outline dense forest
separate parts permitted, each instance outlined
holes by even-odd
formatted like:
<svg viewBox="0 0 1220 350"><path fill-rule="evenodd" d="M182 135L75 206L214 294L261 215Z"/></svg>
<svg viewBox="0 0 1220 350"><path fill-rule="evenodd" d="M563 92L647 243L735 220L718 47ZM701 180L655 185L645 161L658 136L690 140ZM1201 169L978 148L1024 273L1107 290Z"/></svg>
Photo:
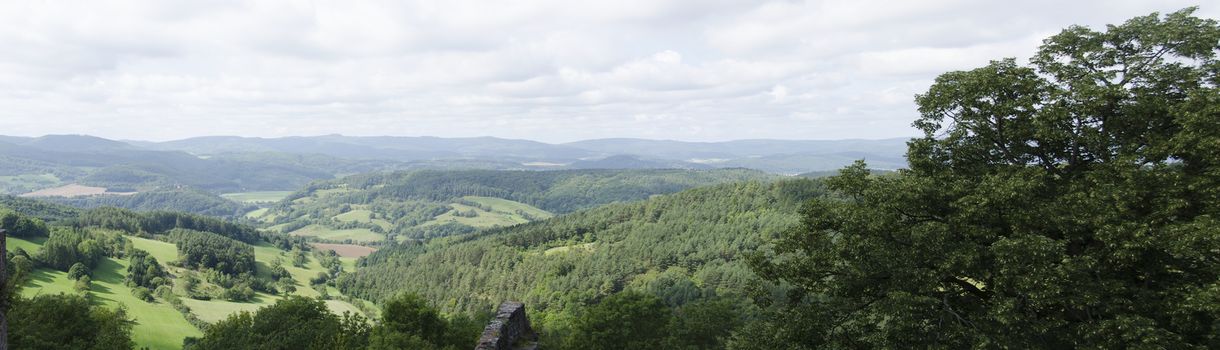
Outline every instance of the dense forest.
<svg viewBox="0 0 1220 350"><path fill-rule="evenodd" d="M193 189L176 189L174 190L161 190L125 195L92 196L84 197L49 197L44 200L81 208L114 207L143 211L177 211L217 217L238 217L256 208L253 206L239 203L225 199L212 193Z"/></svg>
<svg viewBox="0 0 1220 350"><path fill-rule="evenodd" d="M757 278L745 263L746 255L783 230L797 223L799 205L822 192L818 183L812 180L786 180L772 183L750 182L703 187L632 203L610 205L546 220L457 238L428 245L401 244L385 248L364 259L356 273L342 275L336 285L347 294L379 301L403 291L417 293L436 302L444 311L469 313L487 310L504 300L520 300L531 306L533 320L557 335L565 333L570 318L584 307L627 289L659 297L667 308L683 306L691 302L721 298L743 302L752 291L748 289L758 284Z"/></svg>

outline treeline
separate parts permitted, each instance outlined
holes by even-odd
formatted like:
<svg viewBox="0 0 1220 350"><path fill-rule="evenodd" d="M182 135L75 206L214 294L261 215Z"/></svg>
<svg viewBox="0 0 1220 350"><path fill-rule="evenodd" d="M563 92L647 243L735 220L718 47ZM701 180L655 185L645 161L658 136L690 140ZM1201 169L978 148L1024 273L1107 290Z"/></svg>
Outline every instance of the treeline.
<svg viewBox="0 0 1220 350"><path fill-rule="evenodd" d="M27 217L9 209L0 208L0 229L6 230L7 235L24 238L33 237L46 237L49 233L47 226L43 220L36 218Z"/></svg>
<svg viewBox="0 0 1220 350"><path fill-rule="evenodd" d="M140 211L170 211L191 213L201 215L234 218L256 208L251 205L246 205L225 199L213 194L197 190L185 189L160 191L142 192L132 195L114 195L66 198L60 197L45 198L49 201L86 209L102 207L116 207Z"/></svg>
<svg viewBox="0 0 1220 350"><path fill-rule="evenodd" d="M208 232L247 243L255 244L267 242L286 250L297 248L308 250L307 246L301 238L277 234L263 233L251 226L231 222L218 218L186 213L165 211L137 212L125 209L110 207L103 207L85 211L70 223L80 227L98 227L124 231L133 234L165 234L174 229L181 229Z"/></svg>
<svg viewBox="0 0 1220 350"><path fill-rule="evenodd" d="M488 314L484 313L480 319L463 316L446 318L422 298L403 294L385 301L380 320L374 325L361 316L348 313L340 316L331 313L322 300L294 296L279 300L273 305L251 312L242 311L207 327L201 338L186 338L184 350L233 349L358 349L381 350L404 349L462 349L471 347L476 341Z"/></svg>
<svg viewBox="0 0 1220 350"><path fill-rule="evenodd" d="M20 214L52 223L73 219L79 216L83 210L78 208L44 201L7 195L0 195L0 207L7 208Z"/></svg>
<svg viewBox="0 0 1220 350"><path fill-rule="evenodd" d="M537 314L535 322L546 328L561 329L580 308L627 289L660 297L667 306L676 307L707 298L728 297L743 301L758 278L745 263L746 255L756 250L765 240L798 223L800 203L822 192L816 180L788 180L771 183L751 182L704 187L634 203L611 205L542 221L434 242L430 245L402 244L386 247L364 259L356 272L340 276L336 284L345 294L378 301L404 291L418 293L450 312L474 312L490 309L503 300L522 300Z"/></svg>
<svg viewBox="0 0 1220 350"><path fill-rule="evenodd" d="M341 184L350 188L364 190L362 194L352 194L345 198L355 203L364 204L381 197L397 199L416 199L434 201L445 201L465 196L480 196L502 198L525 203L555 213L567 213L608 203L640 200L655 194L671 193L698 186L773 178L759 171L742 169L692 170L676 170L575 170L553 171L504 171L482 170L450 171L425 170L405 172L363 174L310 186L320 188Z"/></svg>

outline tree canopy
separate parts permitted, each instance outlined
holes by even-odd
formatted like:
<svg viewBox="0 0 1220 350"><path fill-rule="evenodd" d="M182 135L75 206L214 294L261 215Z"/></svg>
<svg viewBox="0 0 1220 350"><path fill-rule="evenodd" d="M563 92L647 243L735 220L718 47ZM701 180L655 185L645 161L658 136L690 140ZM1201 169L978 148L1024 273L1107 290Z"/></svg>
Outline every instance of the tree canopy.
<svg viewBox="0 0 1220 350"><path fill-rule="evenodd" d="M760 275L798 287L783 310L765 327L753 328L735 344L740 348L894 348L898 347L977 348L1216 348L1220 343L1220 166L1220 65L1214 57L1220 48L1220 28L1214 20L1199 19L1188 9L1166 15L1151 14L1097 31L1077 25L1047 39L1027 66L1008 58L974 70L944 73L926 93L916 97L921 117L914 123L925 135L908 143L910 168L892 176L870 176L862 163L848 168L827 182L836 195L815 200L806 207L804 223L775 242L771 254L754 262Z"/></svg>

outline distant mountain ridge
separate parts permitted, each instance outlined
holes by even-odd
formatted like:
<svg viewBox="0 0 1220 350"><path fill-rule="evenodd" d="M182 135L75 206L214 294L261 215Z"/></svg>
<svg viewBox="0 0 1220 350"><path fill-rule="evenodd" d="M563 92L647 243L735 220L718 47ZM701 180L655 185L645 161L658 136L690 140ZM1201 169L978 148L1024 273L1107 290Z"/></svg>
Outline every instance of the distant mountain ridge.
<svg viewBox="0 0 1220 350"><path fill-rule="evenodd" d="M863 158L875 169L905 168L905 139L861 140L773 140L759 139L716 142L695 142L622 138L587 140L560 144L491 137L454 138L379 136L372 137L335 135L270 138L227 136L211 136L161 142L112 140L88 135L48 135L37 137L0 136L0 193L16 194L75 183L133 191L142 191L190 186L215 193L295 189L313 181L366 172L425 169L464 170L687 169L746 168L785 175L834 170Z"/></svg>
<svg viewBox="0 0 1220 350"><path fill-rule="evenodd" d="M200 137L166 142L139 142L133 143L147 149L183 151L200 155L257 151L299 153L315 153L344 158L410 161L431 161L449 159L480 159L517 162L527 168L531 162L558 164L577 169L610 167L629 168L687 168L691 169L745 167L778 173L798 173L837 169L857 159L867 159L879 168L892 169L905 167L906 138L826 140L788 140L754 139L713 142L699 142L626 138L597 139L555 144L526 140L489 137L454 138L377 136L373 137L327 135L321 136L266 138L223 136Z"/></svg>

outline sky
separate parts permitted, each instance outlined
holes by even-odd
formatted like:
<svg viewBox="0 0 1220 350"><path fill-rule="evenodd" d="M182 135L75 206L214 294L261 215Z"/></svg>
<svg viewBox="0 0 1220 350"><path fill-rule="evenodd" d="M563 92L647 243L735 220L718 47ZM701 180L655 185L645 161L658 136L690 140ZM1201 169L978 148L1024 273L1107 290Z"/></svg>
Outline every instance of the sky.
<svg viewBox="0 0 1220 350"><path fill-rule="evenodd" d="M1075 23L1097 28L1156 11L1166 13L1200 3L1177 1L868 1L663 0L365 1L43 1L0 2L0 135L86 134L116 139L159 141L211 135L274 137L330 134L458 137L489 136L556 142L615 137L710 141L759 138L800 139L892 138L917 135L911 124L918 116L913 100L942 72L980 67L992 60L1013 56L1024 63L1044 39ZM1203 4L1196 16L1218 18L1220 4Z"/></svg>

